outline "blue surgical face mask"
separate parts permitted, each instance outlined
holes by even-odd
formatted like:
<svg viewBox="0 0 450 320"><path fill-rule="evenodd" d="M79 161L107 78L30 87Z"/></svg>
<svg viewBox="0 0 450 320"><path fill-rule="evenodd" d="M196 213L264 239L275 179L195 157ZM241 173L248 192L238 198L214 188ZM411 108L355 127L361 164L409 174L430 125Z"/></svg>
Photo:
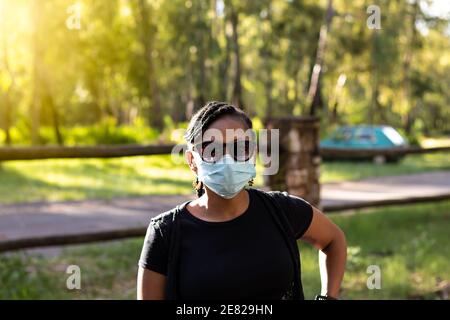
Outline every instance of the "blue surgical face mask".
<svg viewBox="0 0 450 320"><path fill-rule="evenodd" d="M235 161L231 156L227 154L218 161L214 163L210 163L203 161L197 152L193 152L192 151L197 168L198 179L204 183L207 187L220 196L226 199L230 199L237 195L245 186L248 182L256 176L255 166L251 161L241 162Z"/></svg>

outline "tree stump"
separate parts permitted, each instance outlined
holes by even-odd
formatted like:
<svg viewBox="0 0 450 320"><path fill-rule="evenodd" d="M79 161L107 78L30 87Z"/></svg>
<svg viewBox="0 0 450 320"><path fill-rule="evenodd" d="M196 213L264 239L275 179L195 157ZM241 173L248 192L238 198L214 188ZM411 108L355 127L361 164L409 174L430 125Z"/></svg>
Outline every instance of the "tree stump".
<svg viewBox="0 0 450 320"><path fill-rule="evenodd" d="M320 207L320 184L319 180L321 159L319 151L319 131L320 123L317 117L286 117L267 120L267 129L279 129L279 169L277 173L270 175L265 175L265 184L272 190L286 191L293 195L301 197L316 207Z"/></svg>

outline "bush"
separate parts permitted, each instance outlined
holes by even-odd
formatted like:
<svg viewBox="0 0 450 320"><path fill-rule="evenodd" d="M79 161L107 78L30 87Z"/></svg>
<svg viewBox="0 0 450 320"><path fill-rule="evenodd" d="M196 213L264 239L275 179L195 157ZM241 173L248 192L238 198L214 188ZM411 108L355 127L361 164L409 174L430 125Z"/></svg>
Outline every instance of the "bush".
<svg viewBox="0 0 450 320"><path fill-rule="evenodd" d="M138 121L132 126L117 126L116 120L113 118L107 118L95 125L87 127L83 126L77 126L65 130L64 136L65 144L69 145L102 144L119 144L142 143L146 143L154 140L158 135L157 131L143 125L143 122Z"/></svg>
<svg viewBox="0 0 450 320"><path fill-rule="evenodd" d="M96 124L88 126L81 125L70 127L62 127L61 132L63 139L64 145L68 146L81 145L114 144L153 143L156 143L160 138L160 134L158 130L146 126L143 119L138 119L131 125L124 125L118 126L115 118L107 118ZM31 145L31 138L29 126L24 122L18 122L16 126L12 127L10 131L12 139L13 146L24 145ZM43 145L55 145L57 143L53 127L49 126L41 126L39 132L40 140ZM0 135L0 144L4 144L5 139L3 131Z"/></svg>

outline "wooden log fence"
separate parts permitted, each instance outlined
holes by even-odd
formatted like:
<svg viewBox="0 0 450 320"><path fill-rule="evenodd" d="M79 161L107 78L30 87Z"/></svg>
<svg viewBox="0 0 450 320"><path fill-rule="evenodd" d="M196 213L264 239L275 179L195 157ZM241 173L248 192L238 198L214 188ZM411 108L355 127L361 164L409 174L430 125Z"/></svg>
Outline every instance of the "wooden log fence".
<svg viewBox="0 0 450 320"><path fill-rule="evenodd" d="M176 152L182 152L184 145L165 144L163 145L107 145L85 146L67 147L53 146L31 147L0 147L0 161L27 160L50 159L79 158L109 158L120 157L137 156L160 155L169 154L177 147ZM350 158L373 157L379 155L388 156L402 156L410 154L421 154L439 152L450 152L450 145L443 147L425 148L415 147L380 149L353 149L331 148L322 148L318 150L322 157L329 158Z"/></svg>

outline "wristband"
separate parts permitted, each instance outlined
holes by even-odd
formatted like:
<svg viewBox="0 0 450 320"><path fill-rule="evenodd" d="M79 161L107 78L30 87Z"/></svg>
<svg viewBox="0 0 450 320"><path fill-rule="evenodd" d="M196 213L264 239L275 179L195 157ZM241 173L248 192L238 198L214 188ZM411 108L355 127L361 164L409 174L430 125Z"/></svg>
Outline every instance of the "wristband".
<svg viewBox="0 0 450 320"><path fill-rule="evenodd" d="M315 298L315 300L337 300L339 299L326 295L316 295Z"/></svg>

